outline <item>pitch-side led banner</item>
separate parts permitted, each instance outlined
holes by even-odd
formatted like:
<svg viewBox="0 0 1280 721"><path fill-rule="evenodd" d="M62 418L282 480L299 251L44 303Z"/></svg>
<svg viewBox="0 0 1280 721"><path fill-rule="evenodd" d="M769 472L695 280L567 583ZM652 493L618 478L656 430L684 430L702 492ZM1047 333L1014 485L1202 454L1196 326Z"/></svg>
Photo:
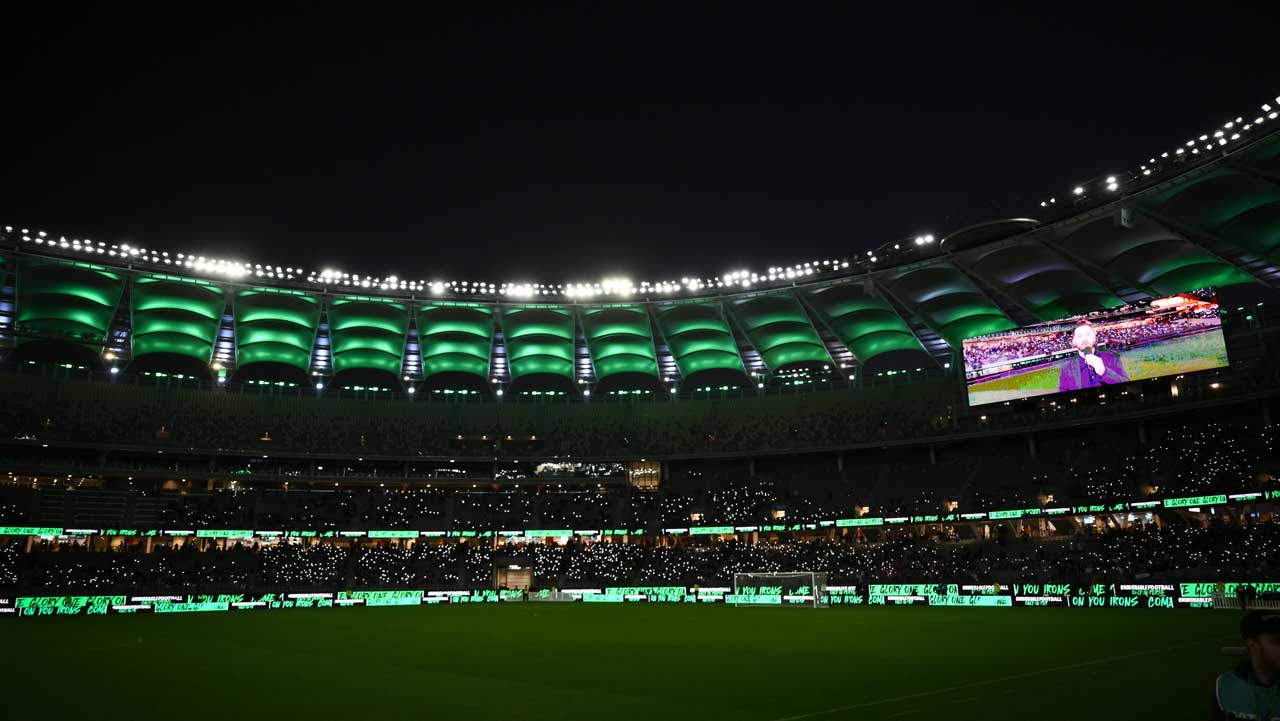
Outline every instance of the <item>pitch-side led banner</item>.
<svg viewBox="0 0 1280 721"><path fill-rule="evenodd" d="M1207 288L1139 302L1097 312L968 339L962 343L969 403L973 406L1125 383L1132 381L1220 368L1229 365L1215 288Z"/></svg>
<svg viewBox="0 0 1280 721"><path fill-rule="evenodd" d="M0 618L118 614L232 612L257 610L442 605L534 601L565 597L572 602L601 603L628 603L735 604L741 606L811 606L815 590L808 586L760 583L751 586L725 587L648 586L565 589L554 595L550 589L528 591L488 589L454 590L353 590L330 592L303 591L250 594L198 594L35 596L0 597ZM1235 599L1240 583L1215 582L1078 584L1037 582L1002 584L893 583L889 584L821 585L817 590L820 602L829 606L945 606L978 607L1052 606L1075 609L1110 608L1151 609L1214 608L1215 598ZM1280 582L1246 582L1258 595L1280 593Z"/></svg>

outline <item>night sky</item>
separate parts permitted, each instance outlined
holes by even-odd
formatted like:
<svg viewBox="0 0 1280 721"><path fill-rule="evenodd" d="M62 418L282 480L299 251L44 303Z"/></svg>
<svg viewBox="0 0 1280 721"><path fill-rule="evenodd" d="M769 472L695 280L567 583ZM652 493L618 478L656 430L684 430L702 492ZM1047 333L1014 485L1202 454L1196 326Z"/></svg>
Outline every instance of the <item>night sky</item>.
<svg viewBox="0 0 1280 721"><path fill-rule="evenodd" d="M1027 212L1084 179L1127 169L1280 94L1274 15L1263 9L1182 13L1172 5L1156 13L1126 16L1105 5L1053 4L1061 13L1022 17L955 5L942 16L925 4L901 3L903 15L790 13L785 3L757 15L739 7L621 16L591 8L446 15L320 15L306 8L202 6L207 13L109 10L11 18L5 32L4 131L0 221L66 235L277 264L433 279L564 282L625 273L635 280L669 278L854 254L888 241Z"/></svg>

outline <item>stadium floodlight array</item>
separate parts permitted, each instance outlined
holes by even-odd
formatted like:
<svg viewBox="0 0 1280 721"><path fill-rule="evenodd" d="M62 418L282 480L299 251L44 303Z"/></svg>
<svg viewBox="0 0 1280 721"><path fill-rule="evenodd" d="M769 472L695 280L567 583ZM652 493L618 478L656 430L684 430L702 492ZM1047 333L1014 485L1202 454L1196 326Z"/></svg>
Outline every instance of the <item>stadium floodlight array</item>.
<svg viewBox="0 0 1280 721"><path fill-rule="evenodd" d="M1268 130L1280 116L1271 102L1260 104L1260 112L1250 120L1242 115L1229 120L1219 127L1186 141L1183 145L1150 158L1144 163L1140 163L1138 169L1122 175L1109 174L1075 185L1069 193L1072 198L1080 200L1095 196L1113 196L1124 193L1128 186L1144 182L1167 172L1174 166L1212 154L1249 139L1254 131L1265 126ZM1040 208L1052 208L1058 205L1056 196L1040 202ZM1280 95L1274 99L1275 106L1280 106Z"/></svg>
<svg viewBox="0 0 1280 721"><path fill-rule="evenodd" d="M1159 509L1183 509L1193 512L1216 506L1268 502L1280 499L1280 490L1261 491L1108 503L1093 503L1065 506L894 516L864 516L801 523L675 527L661 528L660 536L708 536L741 533L791 533L833 528L862 528L924 524L1022 520L1044 518L1086 517L1110 513L1152 513ZM137 529L111 528L73 528L13 525L0 527L0 536L28 536L51 537L75 536L182 537L249 540L300 539L414 539L421 538L534 540L552 538L598 538L649 535L644 528L585 529L461 530L371 529L364 530L272 529L219 529L165 528Z"/></svg>
<svg viewBox="0 0 1280 721"><path fill-rule="evenodd" d="M164 270L185 269L198 274L234 280L273 280L301 282L326 288L461 296L524 299L551 296L579 300L643 296L697 295L726 289L783 286L807 277L874 268L883 259L917 257L922 252L936 252L932 233L916 233L911 240L891 241L866 252L865 256L814 260L787 266L769 267L765 273L742 268L714 276L636 282L627 277L607 277L598 282L543 283L405 279L399 272L382 276L346 272L336 269L306 270L302 268L215 258L193 253L172 253L136 246L60 236L55 239L44 230L19 229L22 241L40 248L82 256L98 256L131 264L143 262ZM1132 172L1106 175L1076 185L1068 195L1076 204L1095 200L1105 202L1201 160L1252 140L1260 129L1269 131L1280 115L1271 103L1263 103L1255 117L1237 116L1215 129L1191 139L1182 146L1152 157ZM1059 207L1056 195L1039 203L1042 210ZM14 226L6 225L5 234L14 234ZM1280 107L1280 95L1273 102Z"/></svg>

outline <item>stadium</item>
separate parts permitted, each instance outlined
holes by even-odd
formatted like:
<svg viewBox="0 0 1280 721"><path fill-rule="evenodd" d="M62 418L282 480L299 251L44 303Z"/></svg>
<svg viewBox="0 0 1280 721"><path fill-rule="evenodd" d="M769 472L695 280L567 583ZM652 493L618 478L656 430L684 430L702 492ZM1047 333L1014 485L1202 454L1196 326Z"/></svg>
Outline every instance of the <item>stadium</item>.
<svg viewBox="0 0 1280 721"><path fill-rule="evenodd" d="M15 663L5 679L6 718L400 717L506 719L653 717L752 720L952 718L1202 718L1212 679L1256 651L1257 635L1280 637L1280 619L1239 646L1243 611L1280 611L1278 438L1273 416L1280 408L1280 97L1148 155L1134 168L1078 182L1011 214L910 235L849 254L686 277L512 280L287 264L266 247L252 259L94 236L95 230L0 223L0 637Z"/></svg>

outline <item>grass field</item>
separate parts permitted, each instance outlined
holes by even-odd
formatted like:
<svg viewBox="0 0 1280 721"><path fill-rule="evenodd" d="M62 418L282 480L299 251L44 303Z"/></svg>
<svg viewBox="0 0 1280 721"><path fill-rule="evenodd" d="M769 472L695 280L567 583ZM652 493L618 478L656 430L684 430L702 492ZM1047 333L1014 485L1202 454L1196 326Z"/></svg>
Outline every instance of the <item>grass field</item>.
<svg viewBox="0 0 1280 721"><path fill-rule="evenodd" d="M1220 646L1238 643L1236 614L1223 611L1158 611L1057 609L835 608L825 610L665 605L504 604L479 606L287 610L243 613L15 619L0 623L0 638L10 666L0 677L7 719L223 718L426 719L726 719L767 721L777 719L1037 719L1205 719L1213 677L1238 661L1221 655Z"/></svg>

